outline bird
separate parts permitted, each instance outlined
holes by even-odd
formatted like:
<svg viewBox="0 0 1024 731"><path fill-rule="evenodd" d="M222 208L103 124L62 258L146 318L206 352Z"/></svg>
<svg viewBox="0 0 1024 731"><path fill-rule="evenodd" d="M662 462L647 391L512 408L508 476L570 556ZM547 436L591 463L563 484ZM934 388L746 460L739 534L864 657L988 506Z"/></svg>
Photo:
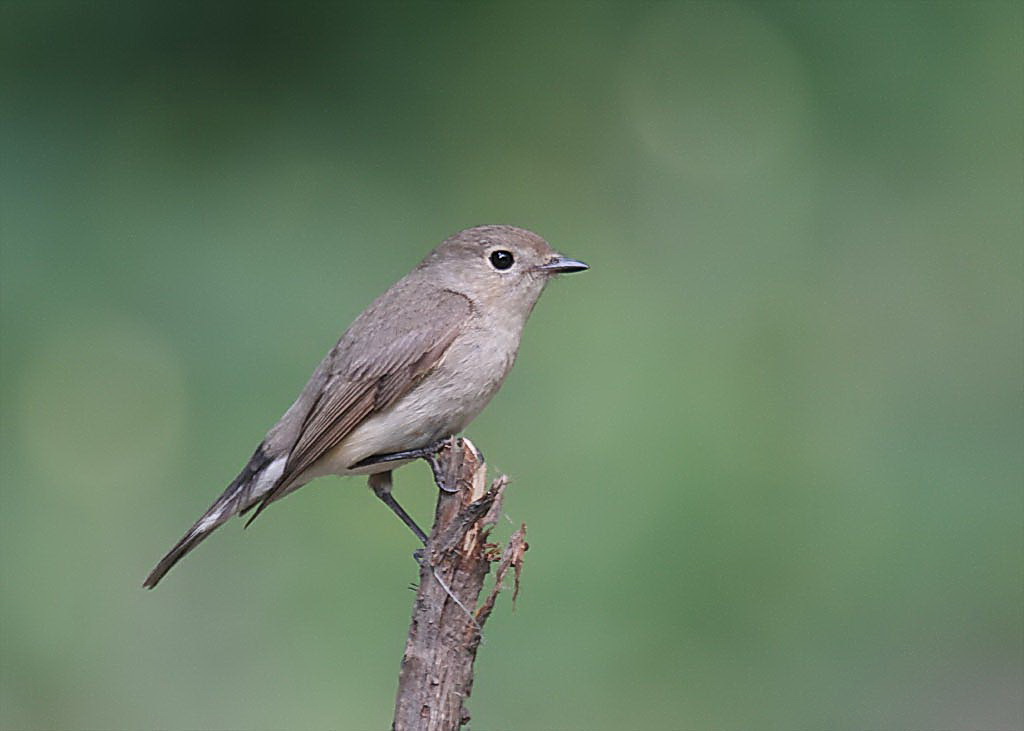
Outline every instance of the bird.
<svg viewBox="0 0 1024 731"><path fill-rule="evenodd" d="M235 479L151 571L142 586L152 589L180 559L232 517L253 512L246 526L268 506L320 476L366 475L372 491L426 543L426 536L391 494L393 470L422 456L430 460L441 443L464 430L499 390L516 359L524 326L547 284L557 275L586 270L589 265L556 252L545 239L530 230L508 225L482 225L462 230L443 241L410 272L381 295L358 316L322 360L293 404L269 431Z"/></svg>

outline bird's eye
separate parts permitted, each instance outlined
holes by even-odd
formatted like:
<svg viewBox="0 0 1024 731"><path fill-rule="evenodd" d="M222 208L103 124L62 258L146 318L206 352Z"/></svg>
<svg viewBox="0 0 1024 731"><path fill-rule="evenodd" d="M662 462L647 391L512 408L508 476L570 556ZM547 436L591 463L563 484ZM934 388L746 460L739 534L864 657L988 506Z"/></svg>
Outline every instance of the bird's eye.
<svg viewBox="0 0 1024 731"><path fill-rule="evenodd" d="M492 265L499 270L507 270L514 264L514 256L508 250L498 250L491 253L489 258Z"/></svg>

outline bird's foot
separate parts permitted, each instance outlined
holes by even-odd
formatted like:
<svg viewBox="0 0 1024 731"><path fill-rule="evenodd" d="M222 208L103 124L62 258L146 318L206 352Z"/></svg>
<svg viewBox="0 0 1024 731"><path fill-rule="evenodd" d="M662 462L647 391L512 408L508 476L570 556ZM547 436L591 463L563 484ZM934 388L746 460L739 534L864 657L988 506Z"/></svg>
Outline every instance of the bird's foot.
<svg viewBox="0 0 1024 731"><path fill-rule="evenodd" d="M442 467L439 456L443 451L452 449L455 442L455 436L449 436L427 446L419 448L370 456L352 465L352 469L362 468L371 465L397 461L421 458L428 462L431 468L435 483L444 492L453 493L458 491L455 478L446 474Z"/></svg>
<svg viewBox="0 0 1024 731"><path fill-rule="evenodd" d="M435 443L430 449L429 453L423 456L430 466L435 483L440 490L450 494L458 492L457 476L454 472L454 464L449 460L447 464L449 468L446 472L442 465L440 456L447 451L449 452L455 447L456 439L453 435Z"/></svg>

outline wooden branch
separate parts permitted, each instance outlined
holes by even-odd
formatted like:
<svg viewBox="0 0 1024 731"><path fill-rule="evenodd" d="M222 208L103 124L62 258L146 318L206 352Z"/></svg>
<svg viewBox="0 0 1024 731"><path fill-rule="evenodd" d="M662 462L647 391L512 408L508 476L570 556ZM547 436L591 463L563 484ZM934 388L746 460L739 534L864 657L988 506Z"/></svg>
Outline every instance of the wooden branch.
<svg viewBox="0 0 1024 731"><path fill-rule="evenodd" d="M515 596L518 592L523 555L527 548L524 524L514 533L498 563L495 586L478 610L477 603L492 562L498 559L496 545L486 543L490 530L501 514L501 506L508 479L502 475L486 486L486 467L481 454L467 438L449 441L437 456L448 486L458 486L456 493L439 492L434 525L422 556L419 586L401 669L392 731L455 731L470 720L465 705L473 686L473 664L482 636L482 628L490 615L509 570L515 573Z"/></svg>

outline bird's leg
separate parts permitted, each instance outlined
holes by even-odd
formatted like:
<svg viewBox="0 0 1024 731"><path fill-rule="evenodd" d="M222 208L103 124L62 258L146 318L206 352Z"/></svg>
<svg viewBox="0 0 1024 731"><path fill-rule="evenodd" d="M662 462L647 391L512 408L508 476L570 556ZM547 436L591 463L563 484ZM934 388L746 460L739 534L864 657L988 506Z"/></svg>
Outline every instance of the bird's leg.
<svg viewBox="0 0 1024 731"><path fill-rule="evenodd" d="M427 544L427 536L408 513L403 509L391 493L392 483L392 474L390 470L369 475L368 482L370 487L378 498L386 504L416 535L423 543Z"/></svg>
<svg viewBox="0 0 1024 731"><path fill-rule="evenodd" d="M442 469L438 455L441 451L453 441L455 437L447 437L427 446L409 450L370 456L352 465L352 469L360 468L371 465L395 461L421 458L428 462L431 468L435 482L440 489L451 494L458 491L457 487L448 485L448 477Z"/></svg>

